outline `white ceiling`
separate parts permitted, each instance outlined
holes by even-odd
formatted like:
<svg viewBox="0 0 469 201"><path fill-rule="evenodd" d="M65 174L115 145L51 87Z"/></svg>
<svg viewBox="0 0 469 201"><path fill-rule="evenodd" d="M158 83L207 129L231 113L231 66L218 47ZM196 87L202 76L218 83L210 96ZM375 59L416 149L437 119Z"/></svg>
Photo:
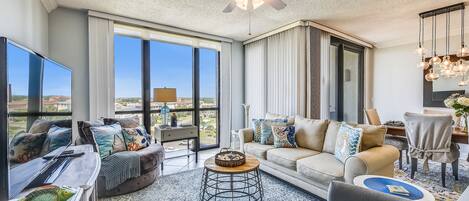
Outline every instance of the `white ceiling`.
<svg viewBox="0 0 469 201"><path fill-rule="evenodd" d="M237 8L231 13L221 13L230 0L56 0L59 6L80 9L87 9L140 19L181 28L217 35L243 41L287 24L303 19L308 19L373 43L379 47L398 45L417 41L418 32L418 13L429 10L461 2L461 0L283 0L288 6L279 12L267 5L263 5L254 11L252 18L252 36L248 36L248 13ZM457 18L457 13L452 16Z"/></svg>

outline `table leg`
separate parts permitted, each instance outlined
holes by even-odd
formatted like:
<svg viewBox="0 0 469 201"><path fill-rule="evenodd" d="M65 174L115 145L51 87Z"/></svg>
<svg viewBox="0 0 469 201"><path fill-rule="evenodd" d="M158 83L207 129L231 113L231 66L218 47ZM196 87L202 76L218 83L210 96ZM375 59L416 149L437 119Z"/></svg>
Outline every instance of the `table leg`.
<svg viewBox="0 0 469 201"><path fill-rule="evenodd" d="M164 167L164 162L165 158L163 158L163 161L161 163L161 171L163 171ZM163 149L163 151L165 151L164 148L163 143L161 140L160 143Z"/></svg>

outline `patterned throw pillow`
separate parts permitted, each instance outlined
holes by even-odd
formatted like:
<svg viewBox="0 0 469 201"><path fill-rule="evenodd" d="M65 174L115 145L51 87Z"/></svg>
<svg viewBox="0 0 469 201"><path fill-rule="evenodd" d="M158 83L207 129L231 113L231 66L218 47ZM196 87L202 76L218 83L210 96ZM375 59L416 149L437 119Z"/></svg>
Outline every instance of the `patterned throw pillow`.
<svg viewBox="0 0 469 201"><path fill-rule="evenodd" d="M264 120L265 119L252 119L252 129L254 130L254 134L253 138L254 142L256 142L260 143L261 139L261 125Z"/></svg>
<svg viewBox="0 0 469 201"><path fill-rule="evenodd" d="M66 146L70 144L72 140L72 129L70 128L65 128L52 125L48 132L47 137L44 143L43 150L41 154L42 155L44 155L54 150L63 146Z"/></svg>
<svg viewBox="0 0 469 201"><path fill-rule="evenodd" d="M355 128L345 123L341 123L337 136L335 147L335 157L339 160L344 163L348 157L353 155L359 152L360 148L360 146L363 134L363 129L361 128Z"/></svg>
<svg viewBox="0 0 469 201"><path fill-rule="evenodd" d="M261 133L260 144L269 145L275 144L274 143L274 138L272 132L272 126L287 126L287 119L267 119L261 122Z"/></svg>
<svg viewBox="0 0 469 201"><path fill-rule="evenodd" d="M124 128L123 130L123 134L127 148L128 151L136 151L144 148L149 146L151 142L151 136L148 134L143 126L138 126L140 127L132 128Z"/></svg>
<svg viewBox="0 0 469 201"><path fill-rule="evenodd" d="M295 127L293 126L272 126L272 131L274 138L274 147L277 148L296 148L297 146L295 139Z"/></svg>
<svg viewBox="0 0 469 201"><path fill-rule="evenodd" d="M14 136L10 144L10 148L9 157L11 161L18 163L24 163L29 161L40 156L41 151L43 147L44 142L47 136L47 133L37 133L33 134L29 133L21 132Z"/></svg>
<svg viewBox="0 0 469 201"><path fill-rule="evenodd" d="M125 144L122 133L122 129L119 123L116 124L101 126L94 127L90 127L90 129L93 134L95 138L95 140L98 146L98 149L101 159L103 159L110 155L117 152L124 151L126 150Z"/></svg>

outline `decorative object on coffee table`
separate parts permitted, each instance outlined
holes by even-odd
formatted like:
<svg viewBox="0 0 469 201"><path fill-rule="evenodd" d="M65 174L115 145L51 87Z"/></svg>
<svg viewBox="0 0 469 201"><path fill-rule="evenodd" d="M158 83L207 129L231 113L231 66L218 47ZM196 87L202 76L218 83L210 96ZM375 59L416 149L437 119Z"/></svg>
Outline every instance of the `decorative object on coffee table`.
<svg viewBox="0 0 469 201"><path fill-rule="evenodd" d="M381 176L373 175L361 175L354 178L353 182L355 185L363 187L377 191L401 197L407 199L411 200L428 201L434 201L435 199L433 195L428 191L421 187L401 180L393 178ZM407 191L409 195L403 195L396 193L391 193L390 189L396 186L401 187Z"/></svg>
<svg viewBox="0 0 469 201"><path fill-rule="evenodd" d="M242 153L237 151L231 151L227 148L222 148L220 152L215 155L215 161L216 165L222 166L225 167L234 167L239 166L244 164L246 160L245 154Z"/></svg>
<svg viewBox="0 0 469 201"><path fill-rule="evenodd" d="M259 167L260 163L254 156L246 155L244 164L236 167L225 167L217 165L215 161L216 155L206 160L204 164L204 169L200 194L200 200L204 201L220 199L232 199L247 198L250 200L263 200L264 194Z"/></svg>
<svg viewBox="0 0 469 201"><path fill-rule="evenodd" d="M162 102L165 104L164 105L161 109L162 120L162 124L161 127L163 128L170 127L170 125L168 124L170 108L167 106L167 102L176 102L177 100L176 92L176 88L168 88L164 87L166 88L154 88L154 97L153 101L156 102Z"/></svg>

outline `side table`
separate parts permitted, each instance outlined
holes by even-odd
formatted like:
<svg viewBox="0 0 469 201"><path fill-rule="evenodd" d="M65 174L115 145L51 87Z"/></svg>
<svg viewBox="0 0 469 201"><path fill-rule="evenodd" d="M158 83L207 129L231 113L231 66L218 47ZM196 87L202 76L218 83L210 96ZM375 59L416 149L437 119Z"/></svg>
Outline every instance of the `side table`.
<svg viewBox="0 0 469 201"><path fill-rule="evenodd" d="M246 155L246 163L240 166L234 167L224 167L216 165L214 156L206 160L204 164L204 170L201 185L200 200L203 201L222 199L232 199L247 198L250 200L263 200L264 194L261 177L259 169L260 162L253 156Z"/></svg>
<svg viewBox="0 0 469 201"><path fill-rule="evenodd" d="M195 161L197 164L198 160L198 149L199 145L198 128L197 126L177 127L161 128L157 125L154 130L155 136L155 143L159 143L163 146L164 143L169 142L184 140L188 140L187 146L187 150L188 149L186 154L177 155L175 156L167 157L164 159L168 159L186 156L188 157L191 155L195 155ZM194 140L195 145L194 146L194 151L190 150L189 140ZM164 166L162 162L161 167L162 171Z"/></svg>

